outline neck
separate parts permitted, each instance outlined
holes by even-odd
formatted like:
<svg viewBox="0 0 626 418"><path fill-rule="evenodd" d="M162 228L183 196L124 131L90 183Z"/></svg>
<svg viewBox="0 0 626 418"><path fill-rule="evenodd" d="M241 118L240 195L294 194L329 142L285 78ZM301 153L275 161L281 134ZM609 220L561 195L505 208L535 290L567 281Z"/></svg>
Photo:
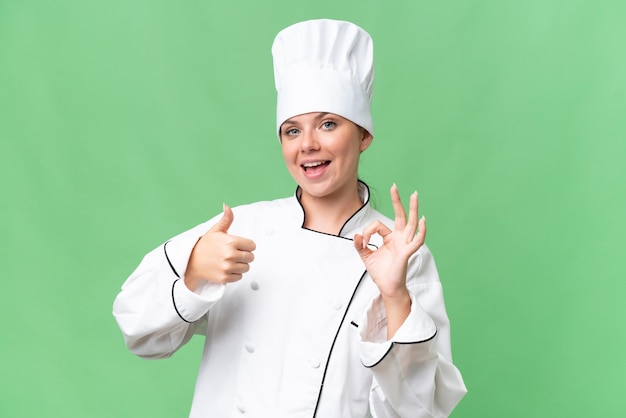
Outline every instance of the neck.
<svg viewBox="0 0 626 418"><path fill-rule="evenodd" d="M304 210L305 218L304 227L316 231L334 235L338 235L342 227L349 218L362 207L363 203L359 195L357 186L352 193L344 193L338 196L328 196L320 198L303 193L300 197L300 202Z"/></svg>

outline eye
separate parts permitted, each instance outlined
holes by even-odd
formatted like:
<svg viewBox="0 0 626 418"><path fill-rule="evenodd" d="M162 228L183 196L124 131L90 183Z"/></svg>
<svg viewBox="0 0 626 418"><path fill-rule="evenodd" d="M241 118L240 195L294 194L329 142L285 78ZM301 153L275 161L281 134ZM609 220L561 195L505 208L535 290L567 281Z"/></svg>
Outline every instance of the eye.
<svg viewBox="0 0 626 418"><path fill-rule="evenodd" d="M328 130L333 129L336 125L337 124L333 121L327 120L329 121L324 121L322 124L322 128L326 130Z"/></svg>
<svg viewBox="0 0 626 418"><path fill-rule="evenodd" d="M296 128L295 128L291 127L293 128L288 128L284 129L282 135L291 136L297 135L299 132L300 131Z"/></svg>

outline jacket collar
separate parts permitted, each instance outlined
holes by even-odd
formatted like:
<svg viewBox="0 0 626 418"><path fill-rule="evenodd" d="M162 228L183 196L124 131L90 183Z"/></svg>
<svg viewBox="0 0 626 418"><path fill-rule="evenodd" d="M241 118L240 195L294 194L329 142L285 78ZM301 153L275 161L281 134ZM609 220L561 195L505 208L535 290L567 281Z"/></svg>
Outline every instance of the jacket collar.
<svg viewBox="0 0 626 418"><path fill-rule="evenodd" d="M360 198L364 203L354 214L347 219L337 236L345 238L352 239L354 234L358 232L360 233L366 225L366 223L371 216L370 197L370 191L368 186L360 180L358 182L358 190ZM301 191L300 187L297 186L294 196L298 203L299 209L298 214L301 227L304 225L305 216L304 209L300 201Z"/></svg>

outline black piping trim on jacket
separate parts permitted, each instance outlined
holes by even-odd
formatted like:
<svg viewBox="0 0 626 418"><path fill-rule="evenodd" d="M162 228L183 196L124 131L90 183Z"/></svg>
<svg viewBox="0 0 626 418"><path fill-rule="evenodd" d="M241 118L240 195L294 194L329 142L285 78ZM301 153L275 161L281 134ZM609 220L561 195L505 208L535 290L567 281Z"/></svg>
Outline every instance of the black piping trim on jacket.
<svg viewBox="0 0 626 418"><path fill-rule="evenodd" d="M301 227L303 229L322 234L354 241L350 238L344 237L341 234L346 225L350 222L351 219L355 217L358 213L366 207L370 199L370 190L368 185L358 179L358 184L363 184L368 191L367 198L361 207L350 216L344 223L340 229L339 234L334 234L318 231L309 228L303 227L306 222L306 213L300 199L299 193L301 190L300 186L297 186L295 194L296 199L302 210L303 216L303 221Z"/></svg>
<svg viewBox="0 0 626 418"><path fill-rule="evenodd" d="M317 413L322 394L326 376L330 362L331 357L333 349L337 339L347 315L349 309L359 286L367 273L366 269L361 276L358 282L355 287L352 295L347 305L342 318L338 327L332 343L329 350L325 366L315 407L312 418L315 418Z"/></svg>
<svg viewBox="0 0 626 418"><path fill-rule="evenodd" d="M403 344L405 345L422 343L427 342L433 339L434 339L437 334L438 330L436 329L435 333L430 337L426 339L418 341L412 342L392 342L389 347L385 354L381 357L381 359L372 365L363 365L367 368L372 368L380 364L389 353L393 347L394 344Z"/></svg>
<svg viewBox="0 0 626 418"><path fill-rule="evenodd" d="M357 213L359 213L368 204L370 197L370 191L369 186L368 186L363 182L359 180L358 183L363 184L367 190L367 198L361 207L353 214L348 218L341 228L339 232L339 235L341 235L345 226L349 223L351 219L355 217Z"/></svg>
<svg viewBox="0 0 626 418"><path fill-rule="evenodd" d="M172 300L173 306L175 310L178 315L184 322L192 324L191 323L193 322L184 318L177 308L174 297L174 289L176 282L180 280L181 279L178 279L174 281L172 285Z"/></svg>
<svg viewBox="0 0 626 418"><path fill-rule="evenodd" d="M167 244L171 241L167 241L163 246L165 256L169 264L169 265L176 277L180 279L180 275L177 272L168 256L166 248Z"/></svg>
<svg viewBox="0 0 626 418"><path fill-rule="evenodd" d="M165 256L167 260L169 265L177 279L173 282L172 287L171 295L172 299L172 303L175 310L177 314L183 321L188 323L192 323L192 322L185 319L179 311L176 305L174 297L174 287L177 281L180 280L180 276L177 272L168 256L166 248L167 244L171 241L166 241L163 247Z"/></svg>

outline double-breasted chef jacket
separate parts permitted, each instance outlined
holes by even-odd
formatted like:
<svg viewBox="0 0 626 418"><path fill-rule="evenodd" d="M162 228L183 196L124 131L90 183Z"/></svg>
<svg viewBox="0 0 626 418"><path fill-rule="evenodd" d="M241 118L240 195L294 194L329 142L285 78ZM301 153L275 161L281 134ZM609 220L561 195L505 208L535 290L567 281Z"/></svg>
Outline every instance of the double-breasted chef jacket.
<svg viewBox="0 0 626 418"><path fill-rule="evenodd" d="M369 190L364 183L359 183L359 191L365 204L347 221L337 236L304 229L304 213L297 196L251 204L233 208L234 221L227 233L252 239L256 243L255 258L241 280L225 285L206 282L193 292L182 281L190 254L197 240L221 218L221 214L206 222L173 238L147 254L123 286L114 303L113 313L124 335L127 346L134 354L150 359L169 357L195 334L204 334L206 339L191 410L190 417L328 418L337 417L447 417L466 391L461 375L452 362L449 327L441 285L433 258L427 247L423 245L409 260L407 284L413 302L409 316L391 339L387 341L385 309L377 287L368 275L351 238L376 219L393 228L393 222L369 206ZM378 246L383 241L376 234L369 245Z"/></svg>

